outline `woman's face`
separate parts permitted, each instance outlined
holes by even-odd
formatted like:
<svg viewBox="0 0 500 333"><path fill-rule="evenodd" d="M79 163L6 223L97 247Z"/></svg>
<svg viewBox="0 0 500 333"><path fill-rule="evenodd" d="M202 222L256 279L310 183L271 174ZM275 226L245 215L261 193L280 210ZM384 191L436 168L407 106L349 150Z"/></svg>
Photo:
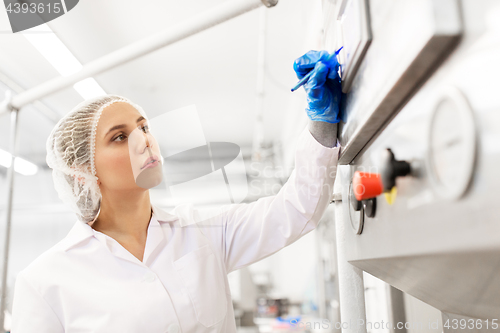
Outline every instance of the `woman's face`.
<svg viewBox="0 0 500 333"><path fill-rule="evenodd" d="M149 131L149 124L133 106L124 102L116 102L105 108L102 112L97 126L95 148L95 157L96 175L99 179L100 189L115 190L131 190L139 188L148 189L156 186L162 182L162 165L160 149L155 139Z"/></svg>

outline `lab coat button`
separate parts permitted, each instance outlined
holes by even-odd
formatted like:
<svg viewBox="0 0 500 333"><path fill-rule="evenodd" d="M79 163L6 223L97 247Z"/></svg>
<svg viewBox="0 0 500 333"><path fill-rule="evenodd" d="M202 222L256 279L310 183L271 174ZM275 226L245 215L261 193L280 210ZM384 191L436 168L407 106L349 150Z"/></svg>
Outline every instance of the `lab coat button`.
<svg viewBox="0 0 500 333"><path fill-rule="evenodd" d="M178 333L179 331L179 325L177 324L173 324L168 327L168 331L166 332L171 333Z"/></svg>
<svg viewBox="0 0 500 333"><path fill-rule="evenodd" d="M147 272L144 276L143 281L146 282L153 282L155 279L155 274L151 272Z"/></svg>

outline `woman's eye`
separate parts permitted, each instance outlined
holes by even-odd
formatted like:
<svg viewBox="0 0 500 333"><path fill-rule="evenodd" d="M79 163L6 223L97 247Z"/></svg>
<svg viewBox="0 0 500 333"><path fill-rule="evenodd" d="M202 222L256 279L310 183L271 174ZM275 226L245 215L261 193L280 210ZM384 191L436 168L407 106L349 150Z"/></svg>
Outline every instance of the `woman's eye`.
<svg viewBox="0 0 500 333"><path fill-rule="evenodd" d="M115 141L119 141L117 142L122 141L124 140L125 136L122 134L119 135L112 140ZM119 137L123 138L124 139L116 140L119 138L121 138Z"/></svg>
<svg viewBox="0 0 500 333"><path fill-rule="evenodd" d="M143 133L147 133L149 129L148 125L143 126L141 129L145 132Z"/></svg>

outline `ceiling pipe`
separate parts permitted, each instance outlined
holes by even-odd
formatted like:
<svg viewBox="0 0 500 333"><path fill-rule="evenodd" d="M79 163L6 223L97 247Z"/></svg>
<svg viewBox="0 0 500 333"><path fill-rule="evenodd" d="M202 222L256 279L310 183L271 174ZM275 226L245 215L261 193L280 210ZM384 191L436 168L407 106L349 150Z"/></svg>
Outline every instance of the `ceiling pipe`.
<svg viewBox="0 0 500 333"><path fill-rule="evenodd" d="M264 5L267 7L274 7L278 2L278 0L229 0L224 3L192 17L164 31L124 47L86 64L80 71L68 76L61 76L50 80L35 87L25 91L13 97L10 107L20 109L26 105L42 98L71 86L75 83L141 57L169 45L198 33L207 29ZM5 107L0 110L0 115L10 109Z"/></svg>

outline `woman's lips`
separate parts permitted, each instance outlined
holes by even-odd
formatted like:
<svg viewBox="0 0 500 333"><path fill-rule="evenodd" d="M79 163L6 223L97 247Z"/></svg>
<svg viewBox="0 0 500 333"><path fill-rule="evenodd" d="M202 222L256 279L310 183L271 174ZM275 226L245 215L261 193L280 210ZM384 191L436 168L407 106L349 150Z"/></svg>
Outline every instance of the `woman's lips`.
<svg viewBox="0 0 500 333"><path fill-rule="evenodd" d="M155 167L159 165L159 158L157 155L153 155L147 159L144 164L141 168L141 170L143 169Z"/></svg>

